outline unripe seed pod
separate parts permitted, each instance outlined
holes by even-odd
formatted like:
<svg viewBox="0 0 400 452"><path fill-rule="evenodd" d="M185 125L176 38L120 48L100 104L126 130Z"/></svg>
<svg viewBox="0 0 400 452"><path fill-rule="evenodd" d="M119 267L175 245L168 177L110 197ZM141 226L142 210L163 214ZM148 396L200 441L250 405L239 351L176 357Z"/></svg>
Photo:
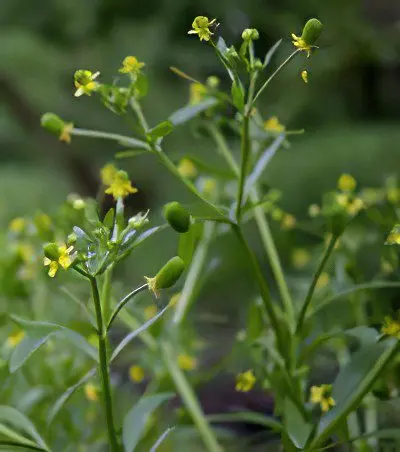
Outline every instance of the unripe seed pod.
<svg viewBox="0 0 400 452"><path fill-rule="evenodd" d="M52 242L50 243L46 243L43 247L44 254L48 259L53 260L57 260L60 256L59 246L56 243Z"/></svg>
<svg viewBox="0 0 400 452"><path fill-rule="evenodd" d="M311 18L313 19L308 20L305 25L303 29L302 35L301 37L307 45L314 45L317 40L321 34L323 28L323 24L317 19L315 18Z"/></svg>
<svg viewBox="0 0 400 452"><path fill-rule="evenodd" d="M158 296L160 290L169 288L173 286L178 280L185 269L185 265L183 260L179 256L175 256L168 261L159 271L155 277L151 278L145 277L149 287L149 289L153 291L156 296Z"/></svg>
<svg viewBox="0 0 400 452"><path fill-rule="evenodd" d="M259 33L257 29L253 28L254 29L245 29L242 33L242 39L246 41L251 40L255 40L259 39Z"/></svg>
<svg viewBox="0 0 400 452"><path fill-rule="evenodd" d="M48 113L43 114L41 118L41 126L43 127L50 132L58 136L60 136L62 133L66 124L65 123L59 116L53 113L48 112Z"/></svg>
<svg viewBox="0 0 400 452"><path fill-rule="evenodd" d="M169 203L165 205L163 210L164 216L166 220L170 225L173 229L180 233L184 233L188 231L190 227L190 215L188 211L178 202L174 201Z"/></svg>

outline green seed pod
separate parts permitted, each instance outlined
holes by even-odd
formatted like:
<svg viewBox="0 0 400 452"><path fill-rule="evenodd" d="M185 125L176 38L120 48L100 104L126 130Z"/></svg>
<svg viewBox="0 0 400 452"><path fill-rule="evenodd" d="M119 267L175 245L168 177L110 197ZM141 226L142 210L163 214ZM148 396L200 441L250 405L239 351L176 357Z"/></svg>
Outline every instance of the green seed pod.
<svg viewBox="0 0 400 452"><path fill-rule="evenodd" d="M158 296L160 290L169 288L173 286L177 281L179 279L185 268L184 262L178 255L172 258L162 267L154 278L145 278L149 286L149 289L153 291L156 296Z"/></svg>
<svg viewBox="0 0 400 452"><path fill-rule="evenodd" d="M166 220L170 225L173 229L180 233L185 233L189 230L190 226L190 215L188 211L178 202L174 201L169 203L165 205L163 210L164 216Z"/></svg>
<svg viewBox="0 0 400 452"><path fill-rule="evenodd" d="M302 35L301 37L307 45L314 45L321 33L323 28L323 24L317 19L315 18L311 18L313 19L308 20L305 25L303 29Z"/></svg>
<svg viewBox="0 0 400 452"><path fill-rule="evenodd" d="M53 113L48 112L48 113L43 114L41 118L41 126L43 127L50 132L56 135L56 136L60 136L62 133L66 124L65 123L59 116Z"/></svg>
<svg viewBox="0 0 400 452"><path fill-rule="evenodd" d="M56 243L52 242L48 243L46 243L43 247L44 254L48 259L52 260L56 260L59 258L60 254L59 247Z"/></svg>

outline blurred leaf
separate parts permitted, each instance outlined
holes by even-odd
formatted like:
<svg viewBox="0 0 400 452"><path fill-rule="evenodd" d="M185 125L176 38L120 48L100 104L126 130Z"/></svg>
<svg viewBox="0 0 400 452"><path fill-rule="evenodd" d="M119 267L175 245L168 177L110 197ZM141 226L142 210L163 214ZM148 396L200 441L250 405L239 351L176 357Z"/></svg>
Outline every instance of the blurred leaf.
<svg viewBox="0 0 400 452"><path fill-rule="evenodd" d="M178 255L182 258L185 263L186 268L188 268L192 260L196 245L197 242L201 236L203 225L200 223L195 223L191 225L191 226L188 232L180 234L179 233Z"/></svg>
<svg viewBox="0 0 400 452"><path fill-rule="evenodd" d="M245 411L242 412L228 413L207 415L206 417L209 422L214 423L236 423L249 423L261 426L278 432L283 430L283 425L279 421L272 417L268 416L255 412Z"/></svg>
<svg viewBox="0 0 400 452"><path fill-rule="evenodd" d="M146 150L142 149L144 150L127 150L118 152L115 154L115 158L120 159L127 158L131 158L144 154L151 153L151 151L150 150Z"/></svg>
<svg viewBox="0 0 400 452"><path fill-rule="evenodd" d="M174 127L174 125L171 121L167 120L160 123L150 130L149 130L147 134L147 138L152 141L154 141L159 138L161 138L171 133Z"/></svg>
<svg viewBox="0 0 400 452"><path fill-rule="evenodd" d="M352 355L351 360L339 373L333 385L332 392L332 396L336 402L336 406L322 417L319 424L317 436L310 445L310 449L315 448L317 444L322 444L325 439L329 436L346 416L357 407L365 395L371 388L375 381L384 370L386 366L393 358L398 350L399 345L397 340L387 339L372 345L369 344Z"/></svg>
<svg viewBox="0 0 400 452"><path fill-rule="evenodd" d="M235 179L236 177L235 173L228 169L222 169L218 168L214 165L210 164L199 158L195 156L188 154L184 154L183 158L190 160L196 167L200 172L221 178L226 179Z"/></svg>
<svg viewBox="0 0 400 452"><path fill-rule="evenodd" d="M0 422L12 425L16 429L21 431L29 435L35 442L38 445L44 450L49 450L46 444L34 425L24 414L14 408L9 406L1 405L0 408ZM2 430L5 431L4 426L3 426ZM15 435L13 439L17 439ZM16 441L21 441L21 438ZM26 442L30 440L26 440Z"/></svg>
<svg viewBox="0 0 400 452"><path fill-rule="evenodd" d="M313 429L313 426L305 421L305 420L294 403L290 399L286 398L284 402L284 422L286 429L288 435L290 439L296 447L302 450L305 446L310 435Z"/></svg>
<svg viewBox="0 0 400 452"><path fill-rule="evenodd" d="M123 441L125 452L133 452L140 440L144 432L148 418L158 407L162 403L174 397L175 393L162 393L148 396L143 396L126 415L123 425Z"/></svg>
<svg viewBox="0 0 400 452"><path fill-rule="evenodd" d="M231 91L233 102L233 103L237 109L241 112L243 111L245 105L244 90L240 80L238 81L234 80L232 84Z"/></svg>
<svg viewBox="0 0 400 452"><path fill-rule="evenodd" d="M377 341L380 336L376 329L361 325L351 329L346 330L344 333L347 336L353 337L359 341L362 346L365 346L369 344L373 344L377 342Z"/></svg>
<svg viewBox="0 0 400 452"><path fill-rule="evenodd" d="M150 451L151 452L155 452L158 448L164 441L169 434L174 430L174 427L169 427L171 428L167 428L160 436L152 447Z"/></svg>
<svg viewBox="0 0 400 452"><path fill-rule="evenodd" d="M224 39L220 36L218 39L217 44L217 48L220 52L221 54L225 56L228 51L228 48L226 43Z"/></svg>
<svg viewBox="0 0 400 452"><path fill-rule="evenodd" d="M65 392L58 398L50 410L48 414L47 421L47 425L50 426L61 409L64 405L74 393L77 389L85 383L96 374L96 369L92 369L81 378L78 382L71 386L67 388Z"/></svg>
<svg viewBox="0 0 400 452"><path fill-rule="evenodd" d="M280 39L270 48L266 54L263 65L263 69L265 69L267 67L278 48L282 42L282 39Z"/></svg>
<svg viewBox="0 0 400 452"><path fill-rule="evenodd" d="M147 95L149 86L148 79L144 74L140 73L137 77L136 84L135 82L135 87L137 91L137 96L139 99L144 97Z"/></svg>
<svg viewBox="0 0 400 452"><path fill-rule="evenodd" d="M261 308L258 301L251 303L251 304L248 310L247 326L246 331L246 336L249 341L252 342L258 339L262 333L264 324L262 316Z"/></svg>
<svg viewBox="0 0 400 452"><path fill-rule="evenodd" d="M173 113L169 118L169 119L174 126L181 125L192 119L198 115L211 107L215 106L219 101L214 98L209 98L197 104L193 105L189 105L178 110Z"/></svg>

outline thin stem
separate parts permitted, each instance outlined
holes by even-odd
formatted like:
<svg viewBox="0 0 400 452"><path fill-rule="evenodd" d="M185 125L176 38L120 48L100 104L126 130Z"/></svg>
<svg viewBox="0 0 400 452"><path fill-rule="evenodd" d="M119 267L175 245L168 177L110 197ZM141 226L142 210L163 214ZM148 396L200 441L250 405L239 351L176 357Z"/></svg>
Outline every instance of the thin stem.
<svg viewBox="0 0 400 452"><path fill-rule="evenodd" d="M139 122L145 133L147 133L149 129L149 126L145 117L142 110L141 105L137 100L132 98L130 102L130 104L132 108L136 114L138 118Z"/></svg>
<svg viewBox="0 0 400 452"><path fill-rule="evenodd" d="M131 292L126 295L117 305L114 309L106 327L106 332L108 332L117 316L123 307L137 294L148 288L148 284L143 284L143 285L135 289Z"/></svg>
<svg viewBox="0 0 400 452"><path fill-rule="evenodd" d="M295 321L293 303L284 275L283 269L280 260L272 235L269 224L261 205L254 209L254 215L260 234L263 244L269 260L278 288L287 316L290 325L294 327ZM239 167L232 153L219 129L213 124L209 124L209 130L219 150L229 166L236 175L239 175ZM252 202L256 204L260 201L256 186L250 193Z"/></svg>
<svg viewBox="0 0 400 452"><path fill-rule="evenodd" d="M257 100L258 98L269 84L282 69L300 52L299 48L289 55L289 57L281 63L278 67L270 76L261 87L255 96L252 102L251 106L253 106Z"/></svg>
<svg viewBox="0 0 400 452"><path fill-rule="evenodd" d="M99 370L101 381L104 407L106 418L107 428L110 448L112 452L118 452L118 445L113 414L113 407L109 372L109 368L107 352L107 334L104 327L100 296L97 283L96 278L90 276L89 280L91 285L92 293L96 314L99 349Z"/></svg>
<svg viewBox="0 0 400 452"><path fill-rule="evenodd" d="M215 222L207 221L205 223L203 235L199 243L198 244L187 275L183 289L180 295L179 300L176 306L173 321L176 324L180 324L184 318L194 294L194 290L196 285L203 270L206 261L208 249L214 234L215 226Z"/></svg>
<svg viewBox="0 0 400 452"><path fill-rule="evenodd" d="M167 342L162 345L164 358L170 374L175 384L175 386L182 399L193 419L208 451L213 452L222 452L222 449L218 443L214 433L206 419L201 407L192 388L187 380L185 375L178 366L171 346Z"/></svg>
<svg viewBox="0 0 400 452"><path fill-rule="evenodd" d="M91 130L85 129L73 128L70 133L75 136L81 136L93 138L97 138L111 140L116 141L124 145L149 150L148 144L142 141L135 138L113 133Z"/></svg>
<svg viewBox="0 0 400 452"><path fill-rule="evenodd" d="M298 320L296 329L296 333L300 333L302 329L305 317L309 306L312 300L313 295L319 278L334 248L339 237L333 234L328 245L324 252L323 256L313 277L313 279L309 288L300 313Z"/></svg>
<svg viewBox="0 0 400 452"><path fill-rule="evenodd" d="M244 189L245 182L247 173L248 160L251 150L251 143L249 137L249 125L250 119L249 114L245 113L243 118L241 140L241 161L239 178L237 199L236 212L236 220L240 225L242 210L242 204Z"/></svg>
<svg viewBox="0 0 400 452"><path fill-rule="evenodd" d="M101 291L102 309L103 317L106 321L109 317L111 309L111 285L113 270L113 266L109 266L104 273Z"/></svg>

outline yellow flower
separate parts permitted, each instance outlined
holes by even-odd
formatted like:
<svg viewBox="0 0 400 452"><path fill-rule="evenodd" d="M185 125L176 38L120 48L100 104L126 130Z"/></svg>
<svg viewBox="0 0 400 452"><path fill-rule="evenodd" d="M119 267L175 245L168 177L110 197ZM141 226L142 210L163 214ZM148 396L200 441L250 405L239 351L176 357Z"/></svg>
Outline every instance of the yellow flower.
<svg viewBox="0 0 400 452"><path fill-rule="evenodd" d="M131 381L135 383L139 383L142 382L145 376L144 369L141 367L137 365L132 365L129 369L129 376Z"/></svg>
<svg viewBox="0 0 400 452"><path fill-rule="evenodd" d="M170 307L174 307L177 303L181 295L181 293L179 292L175 294L170 298L169 305Z"/></svg>
<svg viewBox="0 0 400 452"><path fill-rule="evenodd" d="M364 207L364 203L361 198L356 197L356 198L344 193L341 193L336 196L337 203L341 206L346 210L349 215L354 216L360 212Z"/></svg>
<svg viewBox="0 0 400 452"><path fill-rule="evenodd" d="M256 378L252 370L253 369L250 369L243 373L237 375L236 380L236 385L235 387L236 391L243 392L247 392L251 390L254 386L256 381Z"/></svg>
<svg viewBox="0 0 400 452"><path fill-rule="evenodd" d="M320 289L325 287L329 284L330 280L329 274L323 271L318 279L316 286L317 289Z"/></svg>
<svg viewBox="0 0 400 452"><path fill-rule="evenodd" d="M310 262L311 258L311 254L304 248L297 248L293 250L292 255L292 263L295 268L299 269L303 268Z"/></svg>
<svg viewBox="0 0 400 452"><path fill-rule="evenodd" d="M400 224L396 224L388 236L384 244L391 245L395 244L400 245Z"/></svg>
<svg viewBox="0 0 400 452"><path fill-rule="evenodd" d="M76 88L75 96L77 97L81 96L85 94L90 96L93 91L96 91L99 85L95 80L100 74L100 72L93 73L88 70L77 70L74 75L74 84Z"/></svg>
<svg viewBox="0 0 400 452"><path fill-rule="evenodd" d="M309 57L311 54L312 45L306 43L304 39L301 37L296 36L293 32L291 35L291 36L293 40L292 41L293 45L299 49L299 50L304 51L307 53L307 57Z"/></svg>
<svg viewBox="0 0 400 452"><path fill-rule="evenodd" d="M326 413L330 408L336 405L335 400L331 397L332 386L330 385L324 384L320 386L312 386L310 392L311 390L310 397L310 402L314 404L320 404L321 410Z"/></svg>
<svg viewBox="0 0 400 452"><path fill-rule="evenodd" d="M14 233L18 233L16 234L22 233L25 229L27 225L27 221L24 218L20 217L15 217L9 224L9 230Z"/></svg>
<svg viewBox="0 0 400 452"><path fill-rule="evenodd" d="M138 190L132 186L127 174L125 171L117 171L112 182L109 186L104 192L113 196L116 201L119 198L124 198L130 194L136 193Z"/></svg>
<svg viewBox="0 0 400 452"><path fill-rule="evenodd" d="M155 316L157 313L157 308L155 305L151 305L147 307L146 307L143 312L144 312L144 316L146 320L148 320Z"/></svg>
<svg viewBox="0 0 400 452"><path fill-rule="evenodd" d="M85 384L84 389L85 395L88 400L94 402L98 401L98 392L99 392L96 386L90 383L86 383L88 384Z"/></svg>
<svg viewBox="0 0 400 452"><path fill-rule="evenodd" d="M190 89L189 102L191 105L195 105L200 103L204 98L207 94L208 90L207 91L207 87L200 83L191 83L190 85Z"/></svg>
<svg viewBox="0 0 400 452"><path fill-rule="evenodd" d="M308 209L308 213L311 218L314 218L320 215L321 209L317 204L311 204Z"/></svg>
<svg viewBox="0 0 400 452"><path fill-rule="evenodd" d="M275 116L273 116L264 122L264 130L268 131L269 132L273 132L280 133L285 131L285 126L280 123L278 118Z"/></svg>
<svg viewBox="0 0 400 452"><path fill-rule="evenodd" d="M308 74L307 70L303 70L301 73L301 77L305 84L306 83L307 85L308 81Z"/></svg>
<svg viewBox="0 0 400 452"><path fill-rule="evenodd" d="M21 330L9 335L6 343L8 348L14 348L24 339L25 335L25 332Z"/></svg>
<svg viewBox="0 0 400 452"><path fill-rule="evenodd" d="M49 267L48 275L51 277L55 276L60 266L65 270L71 266L73 259L71 255L73 248L72 246L68 247L64 244L58 246L58 257L54 259L50 259L49 257L44 257L43 261L44 265Z"/></svg>
<svg viewBox="0 0 400 452"><path fill-rule="evenodd" d="M113 164L109 163L110 164L107 164L102 168L100 173L102 182L104 185L111 185L118 171L118 170Z"/></svg>
<svg viewBox="0 0 400 452"><path fill-rule="evenodd" d="M347 192L351 192L355 190L357 183L354 177L348 174L342 174L339 179L338 182L338 188L342 191Z"/></svg>
<svg viewBox="0 0 400 452"><path fill-rule="evenodd" d="M141 62L139 62L135 56L126 56L122 62L122 66L119 70L120 73L130 73L134 75L138 75L139 74L141 69L145 66L145 63Z"/></svg>
<svg viewBox="0 0 400 452"><path fill-rule="evenodd" d="M180 175L187 178L194 178L196 177L198 172L196 167L191 160L187 158L183 158L179 163L177 169Z"/></svg>
<svg viewBox="0 0 400 452"><path fill-rule="evenodd" d="M192 24L192 30L189 31L188 34L197 34L201 41L203 40L208 41L209 41L211 37L214 33L211 32L209 28L212 25L216 22L216 19L209 20L208 17L202 16L197 16L194 20Z"/></svg>
<svg viewBox="0 0 400 452"><path fill-rule="evenodd" d="M289 229L293 229L296 225L296 219L293 215L285 213L283 216L281 224L282 229L289 230Z"/></svg>
<svg viewBox="0 0 400 452"><path fill-rule="evenodd" d="M197 363L196 359L187 354L179 354L177 359L178 365L182 370L190 371L196 368Z"/></svg>
<svg viewBox="0 0 400 452"><path fill-rule="evenodd" d="M384 320L384 324L381 329L382 334L395 337L396 339L400 340L400 322L399 320L395 320L389 316L386 316Z"/></svg>

